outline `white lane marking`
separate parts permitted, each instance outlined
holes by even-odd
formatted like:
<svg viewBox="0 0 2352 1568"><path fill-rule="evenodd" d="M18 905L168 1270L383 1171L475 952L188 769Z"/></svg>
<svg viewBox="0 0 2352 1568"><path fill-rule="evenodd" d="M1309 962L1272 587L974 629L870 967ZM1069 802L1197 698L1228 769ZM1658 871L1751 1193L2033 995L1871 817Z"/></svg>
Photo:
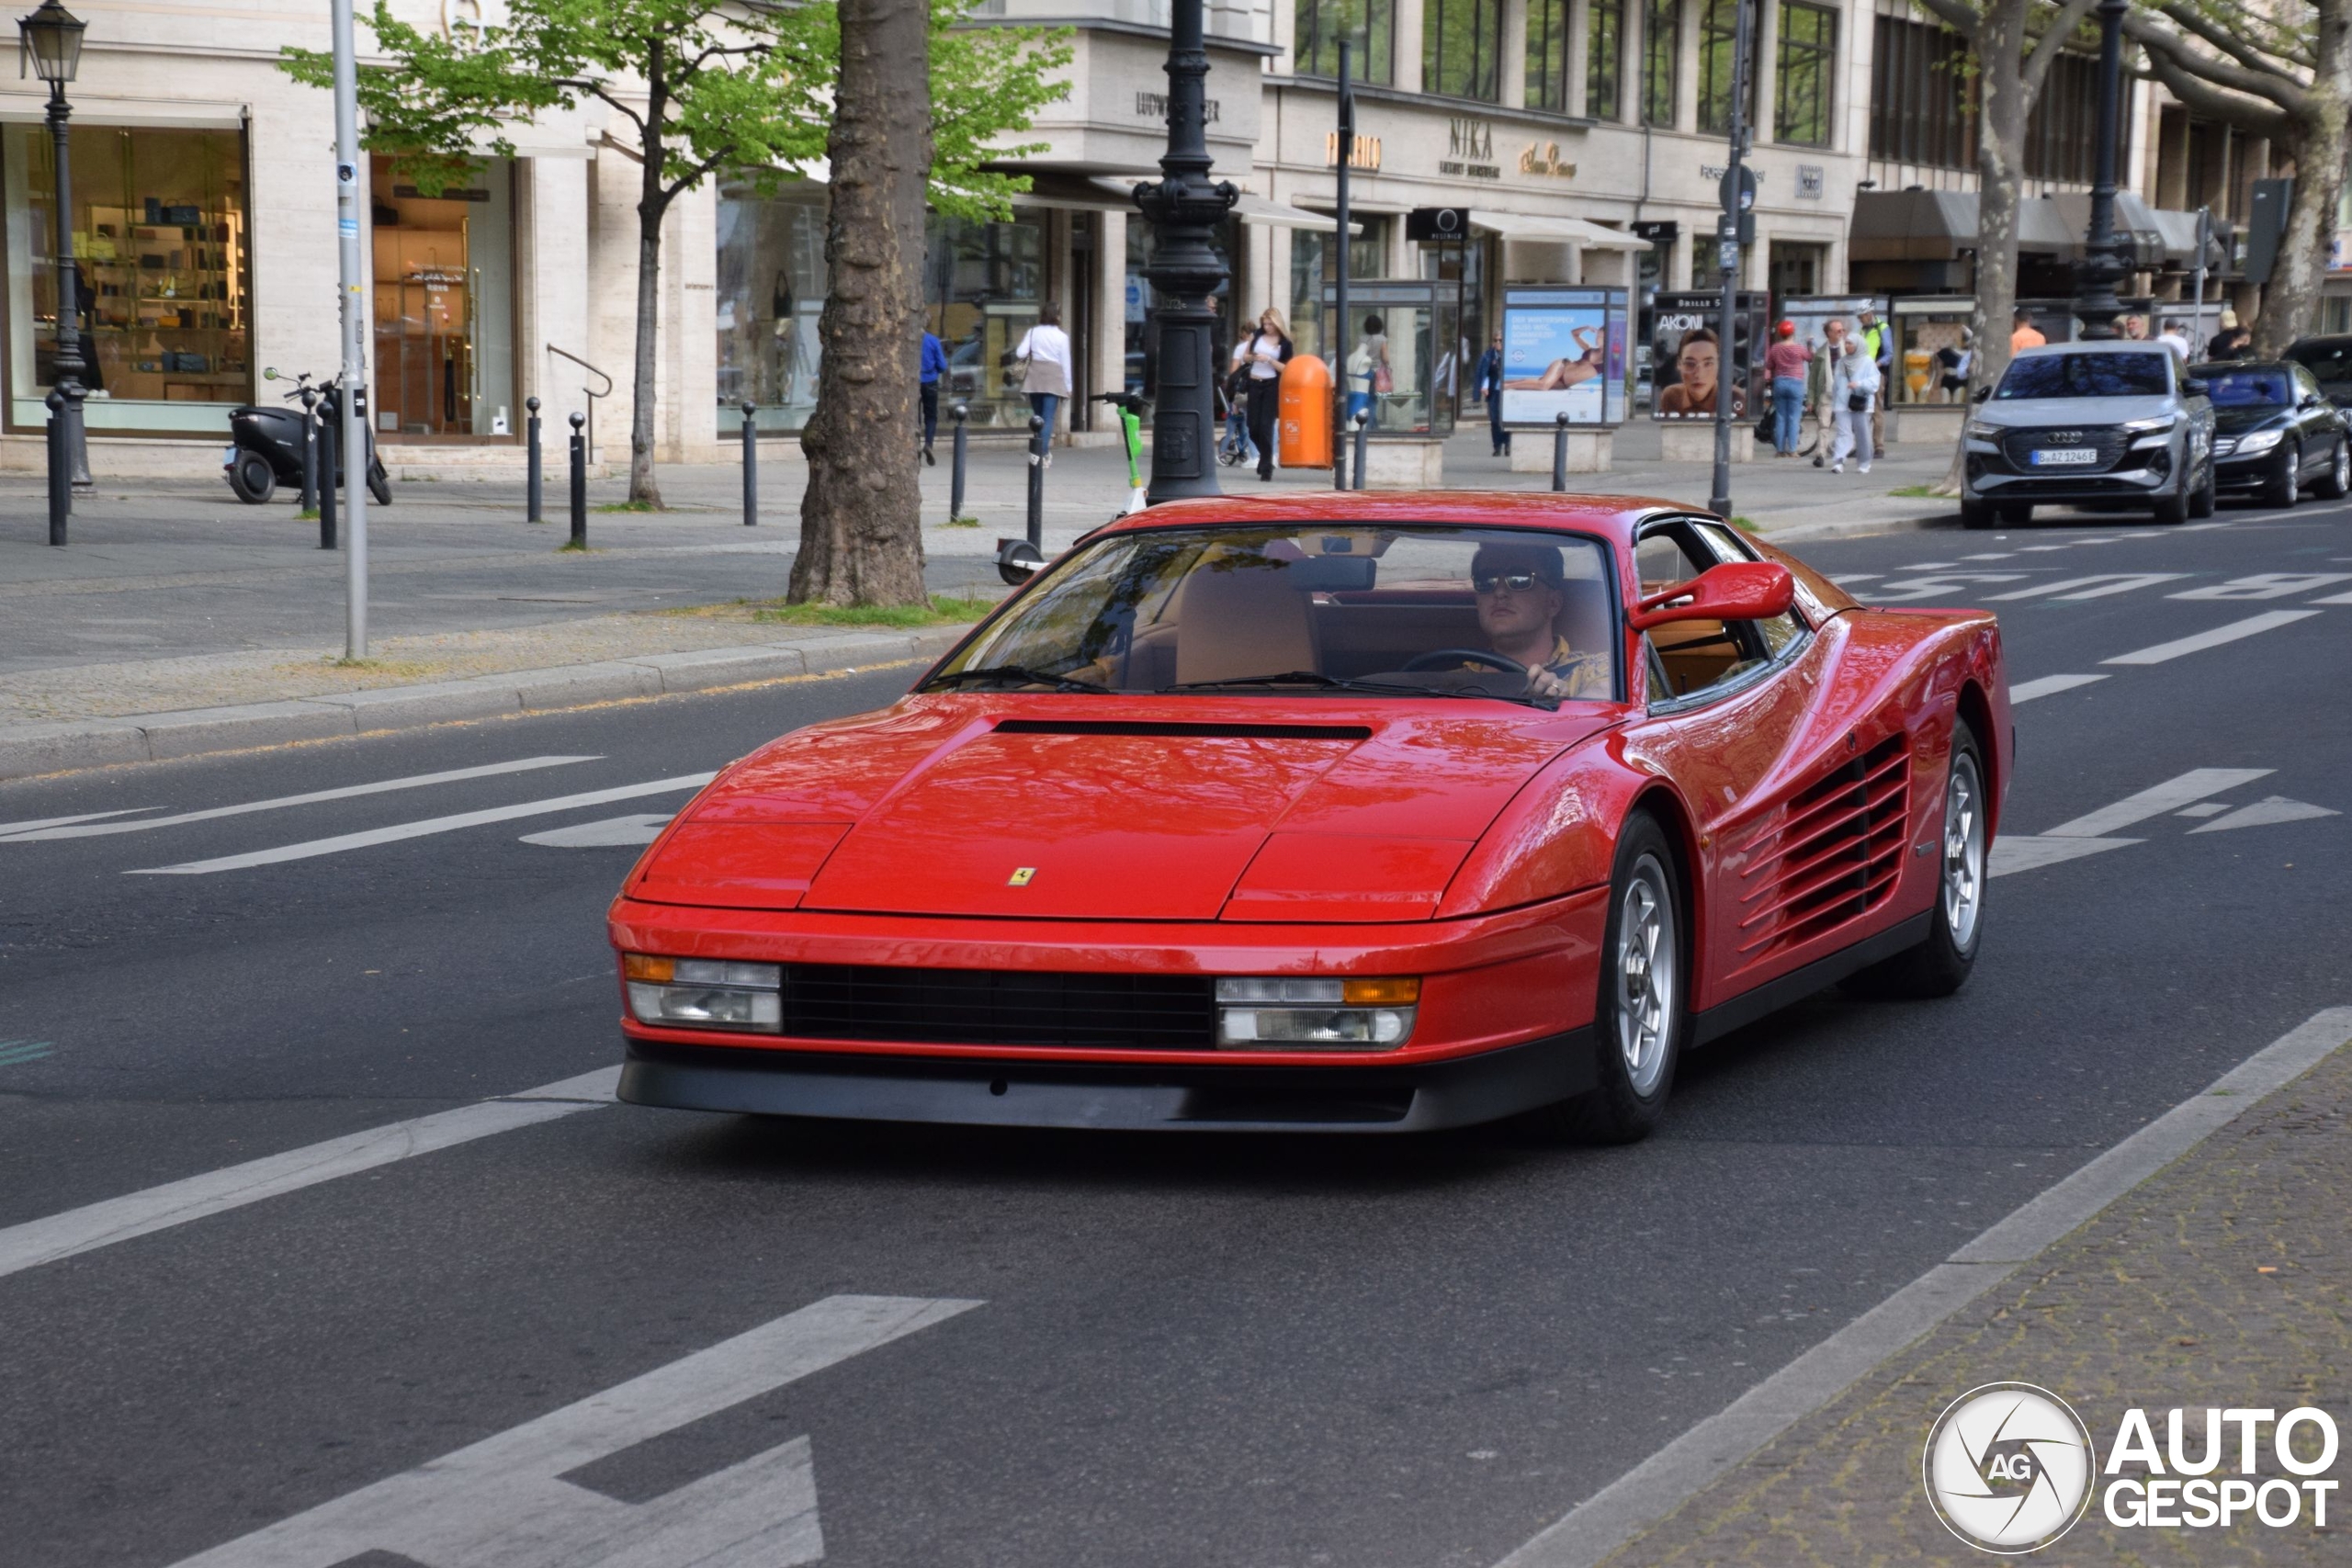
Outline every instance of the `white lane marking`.
<svg viewBox="0 0 2352 1568"><path fill-rule="evenodd" d="M651 843L673 818L673 814L638 814L597 820L522 836L519 842L558 848L594 848L643 846Z"/></svg>
<svg viewBox="0 0 2352 1568"><path fill-rule="evenodd" d="M2023 572L1949 571L1934 576L1895 579L1885 581L1872 593L1872 602L1878 604L1916 601L1935 596L1967 594L1975 585L2020 581L2027 574Z"/></svg>
<svg viewBox="0 0 2352 1568"><path fill-rule="evenodd" d="M379 1551L435 1568L777 1568L820 1561L823 1551L808 1439L798 1437L641 1504L624 1503L564 1478L571 1472L978 1307L978 1301L835 1295L468 1447L181 1562L175 1568L323 1568Z"/></svg>
<svg viewBox="0 0 2352 1568"><path fill-rule="evenodd" d="M2217 628L2102 660L2106 665L2151 666L2317 616L2321 613L2314 610L2268 612Z"/></svg>
<svg viewBox="0 0 2352 1568"><path fill-rule="evenodd" d="M126 822L85 826L54 826L40 831L18 831L7 836L16 841L60 840L128 833L248 814L601 760L595 756L550 755L393 779ZM17 825L26 829L40 825Z"/></svg>
<svg viewBox="0 0 2352 1568"><path fill-rule="evenodd" d="M1987 875L1993 877L2028 871L2143 842L2135 839L2005 835L1996 839L1989 859Z"/></svg>
<svg viewBox="0 0 2352 1568"><path fill-rule="evenodd" d="M2030 587L1991 596L1992 602L2007 602L2043 596L2059 596L2070 600L2086 600L2117 594L2184 578L2188 573L2163 573L2098 574Z"/></svg>
<svg viewBox="0 0 2352 1568"><path fill-rule="evenodd" d="M2035 679L2012 687L2009 693L2009 699L2012 705L2097 682L2109 678L2107 674L2058 674Z"/></svg>
<svg viewBox="0 0 2352 1568"><path fill-rule="evenodd" d="M2352 1006L2318 1013L2201 1090L2035 1197L1900 1291L1793 1360L1607 1485L1501 1561L1497 1568L1591 1568L1904 1348L2015 1273L2046 1247L2084 1224L2268 1094L2298 1077L2352 1038Z"/></svg>
<svg viewBox="0 0 2352 1568"><path fill-rule="evenodd" d="M2312 819L2340 815L2336 810L2277 795L2271 795L2192 829L2192 833L2204 833Z"/></svg>
<svg viewBox="0 0 2352 1568"><path fill-rule="evenodd" d="M2227 581L2166 595L2170 599L2185 601L2257 601L2281 598L2316 591L2352 579L2352 574L2265 572L2233 579Z"/></svg>
<svg viewBox="0 0 2352 1568"><path fill-rule="evenodd" d="M620 1069L610 1067L529 1090L352 1134L0 1229L0 1277L172 1227L299 1189L477 1139L611 1103Z"/></svg>
<svg viewBox="0 0 2352 1568"><path fill-rule="evenodd" d="M2205 802L2184 808L2174 814L2179 817L2197 819L2202 819L2223 814L2231 809L2226 804Z"/></svg>
<svg viewBox="0 0 2352 1568"><path fill-rule="evenodd" d="M2308 603L2318 605L2352 605L2352 591L2313 600Z"/></svg>
<svg viewBox="0 0 2352 1568"><path fill-rule="evenodd" d="M2051 553L2063 551L2073 547L2070 545L2045 545L2021 546L2019 553Z"/></svg>
<svg viewBox="0 0 2352 1568"><path fill-rule="evenodd" d="M198 874L242 869L346 852L482 825L700 787L717 775L713 772L705 773L421 820L204 861L127 871L124 874Z"/></svg>
<svg viewBox="0 0 2352 1568"><path fill-rule="evenodd" d="M2012 558L2017 551L2002 551L2000 552L1981 552L1962 557L1962 560L1996 560Z"/></svg>
<svg viewBox="0 0 2352 1568"><path fill-rule="evenodd" d="M0 840L21 834L28 834L42 829L123 816L157 808L150 807L25 820L9 823L0 823Z"/></svg>
<svg viewBox="0 0 2352 1568"><path fill-rule="evenodd" d="M2267 776L2273 769L2197 769L2043 831L2042 837L2096 839Z"/></svg>

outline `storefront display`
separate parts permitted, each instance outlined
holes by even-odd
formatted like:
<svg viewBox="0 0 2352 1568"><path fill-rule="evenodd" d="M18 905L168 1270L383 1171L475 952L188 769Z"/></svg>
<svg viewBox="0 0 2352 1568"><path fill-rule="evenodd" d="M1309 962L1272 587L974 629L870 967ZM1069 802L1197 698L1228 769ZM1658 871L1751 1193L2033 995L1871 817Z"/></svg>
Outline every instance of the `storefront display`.
<svg viewBox="0 0 2352 1568"><path fill-rule="evenodd" d="M1897 405L1932 405L1962 402L1965 394L1966 369L1975 346L1968 335L1975 301L1970 296L1899 298L1893 300L1891 320L1896 334L1895 374L1893 379L1891 401Z"/></svg>
<svg viewBox="0 0 2352 1568"><path fill-rule="evenodd" d="M1668 422L1713 420L1725 373L1719 292L1660 292L1655 299L1651 345L1654 380L1652 419ZM1728 378L1733 388L1731 414L1737 419L1764 405L1761 355L1751 347L1763 343L1770 310L1770 297L1760 293L1736 294Z"/></svg>
<svg viewBox="0 0 2352 1568"><path fill-rule="evenodd" d="M225 430L225 409L251 399L248 227L243 134L237 131L76 125L71 131L73 229L77 257L86 427L94 433L219 434ZM58 319L53 143L45 126L11 124L0 129L0 158L5 160L8 266L6 314L8 427L37 430L45 421Z"/></svg>
<svg viewBox="0 0 2352 1568"><path fill-rule="evenodd" d="M1507 426L1551 428L1562 413L1578 426L1615 425L1624 421L1626 383L1627 291L1620 288L1510 287L1503 294L1503 417Z"/></svg>
<svg viewBox="0 0 2352 1568"><path fill-rule="evenodd" d="M397 174L391 158L379 154L372 159L372 224L376 425L383 436L498 438L515 434L512 165L495 159L430 197Z"/></svg>
<svg viewBox="0 0 2352 1568"><path fill-rule="evenodd" d="M1455 285L1420 280L1369 280L1351 283L1348 349L1340 378L1345 419L1365 418L1374 437L1450 435L1454 424L1453 384L1458 356L1459 294ZM1327 286L1322 293L1325 321L1336 319L1336 286Z"/></svg>

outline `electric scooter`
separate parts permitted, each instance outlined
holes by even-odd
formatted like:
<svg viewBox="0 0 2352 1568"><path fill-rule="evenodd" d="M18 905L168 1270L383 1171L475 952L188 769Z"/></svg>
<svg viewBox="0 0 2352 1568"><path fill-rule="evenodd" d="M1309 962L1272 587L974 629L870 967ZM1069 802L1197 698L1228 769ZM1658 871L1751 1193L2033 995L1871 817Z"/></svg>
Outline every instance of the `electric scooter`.
<svg viewBox="0 0 2352 1568"><path fill-rule="evenodd" d="M1145 481L1141 476L1140 417L1145 406L1145 400L1138 394L1123 392L1099 394L1096 400L1113 406L1120 424L1126 457L1130 491L1127 504L1114 517L1135 514L1147 507Z"/></svg>
<svg viewBox="0 0 2352 1568"><path fill-rule="evenodd" d="M319 483L339 485L343 479L339 463L330 477L330 453L339 452L339 390L332 384L312 389L309 373L297 374L295 389L282 395L291 400L315 390L317 410L239 406L229 412L232 444L224 452L223 471L234 494L248 505L268 502L279 484L300 486L305 421L317 421ZM376 454L371 432L368 436L368 490L378 504L389 506L392 500L387 473ZM266 381L282 378L273 367L263 371ZM368 406L363 389L359 405L364 417Z"/></svg>

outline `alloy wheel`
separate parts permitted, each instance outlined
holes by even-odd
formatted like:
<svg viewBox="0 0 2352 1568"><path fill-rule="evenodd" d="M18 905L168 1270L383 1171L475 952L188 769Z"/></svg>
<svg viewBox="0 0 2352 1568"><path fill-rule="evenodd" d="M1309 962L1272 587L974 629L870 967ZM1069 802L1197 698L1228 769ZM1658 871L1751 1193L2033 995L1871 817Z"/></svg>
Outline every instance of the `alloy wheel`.
<svg viewBox="0 0 2352 1568"><path fill-rule="evenodd" d="M1645 1097L1656 1091L1665 1068L1668 1046L1678 1023L1678 950L1670 888L1664 867L1654 855L1645 855L1635 863L1622 898L1617 932L1615 1018L1619 1046L1629 1084L1636 1095Z"/></svg>
<svg viewBox="0 0 2352 1568"><path fill-rule="evenodd" d="M1945 921L1953 945L1964 953L1972 948L1982 909L1985 875L1985 836L1981 774L1974 755L1956 749L1947 787L1943 838L1942 900Z"/></svg>

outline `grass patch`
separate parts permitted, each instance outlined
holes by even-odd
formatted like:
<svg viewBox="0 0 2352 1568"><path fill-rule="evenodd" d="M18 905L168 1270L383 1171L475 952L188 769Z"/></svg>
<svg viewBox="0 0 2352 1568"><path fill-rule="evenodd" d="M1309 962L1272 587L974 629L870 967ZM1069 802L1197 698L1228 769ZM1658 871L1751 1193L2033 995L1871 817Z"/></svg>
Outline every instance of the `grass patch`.
<svg viewBox="0 0 2352 1568"><path fill-rule="evenodd" d="M583 556L592 553L588 546L569 539L562 545L558 547L556 553Z"/></svg>
<svg viewBox="0 0 2352 1568"><path fill-rule="evenodd" d="M1887 492L1892 496L1908 498L1935 498L1949 499L1938 485L1916 484L1898 488Z"/></svg>
<svg viewBox="0 0 2352 1568"><path fill-rule="evenodd" d="M298 509L297 515L298 520L311 521L317 520L320 513L316 507Z"/></svg>
<svg viewBox="0 0 2352 1568"><path fill-rule="evenodd" d="M667 510L650 502L636 501L624 501L595 505L590 510L605 513L650 513Z"/></svg>
<svg viewBox="0 0 2352 1568"><path fill-rule="evenodd" d="M715 605L684 606L655 612L666 615L751 621L755 623L826 626L869 626L914 627L969 623L978 620L995 608L997 599L938 594L923 606L793 604L781 600L741 600Z"/></svg>
<svg viewBox="0 0 2352 1568"><path fill-rule="evenodd" d="M1744 515L1735 515L1731 520L1735 527L1752 534L1761 532L1757 525L1749 518Z"/></svg>
<svg viewBox="0 0 2352 1568"><path fill-rule="evenodd" d="M979 517L955 517L948 520L942 526L962 528L978 528L982 525Z"/></svg>

